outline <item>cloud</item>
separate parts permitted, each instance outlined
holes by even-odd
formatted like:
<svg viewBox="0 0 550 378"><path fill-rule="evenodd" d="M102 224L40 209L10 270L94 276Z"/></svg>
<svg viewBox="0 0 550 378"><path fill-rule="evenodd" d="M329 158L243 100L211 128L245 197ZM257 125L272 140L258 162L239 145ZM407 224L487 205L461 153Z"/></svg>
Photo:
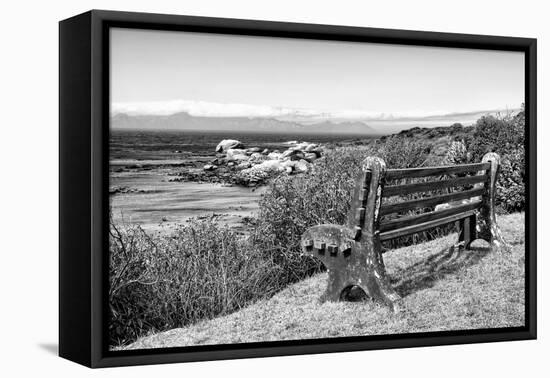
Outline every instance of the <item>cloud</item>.
<svg viewBox="0 0 550 378"><path fill-rule="evenodd" d="M374 121L414 120L442 117L454 114L461 114L444 111L434 111L430 112L420 111L386 114L377 112L361 110L350 110L330 111L274 106L230 103L222 103L186 100L173 100L169 101L131 102L112 103L112 114L124 113L130 115L170 115L185 112L193 116L212 117L257 117L304 120L320 120L329 119ZM483 113L483 111L461 113ZM490 110L485 112L494 112L497 110Z"/></svg>

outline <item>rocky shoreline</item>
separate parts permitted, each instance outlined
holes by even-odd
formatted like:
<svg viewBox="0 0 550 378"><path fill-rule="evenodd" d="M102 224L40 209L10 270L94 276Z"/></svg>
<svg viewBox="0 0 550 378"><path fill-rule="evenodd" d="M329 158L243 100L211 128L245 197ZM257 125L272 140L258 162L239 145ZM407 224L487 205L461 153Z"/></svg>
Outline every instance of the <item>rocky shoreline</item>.
<svg viewBox="0 0 550 378"><path fill-rule="evenodd" d="M304 173L309 171L313 162L323 156L323 147L313 143L293 141L286 142L287 150L272 150L255 147L246 148L240 141L231 139L224 139L216 146L216 157L201 167L187 168L176 173L169 181L174 182L202 182L217 183L229 185L238 185L248 187L254 187L266 184L269 180L282 174L294 175Z"/></svg>

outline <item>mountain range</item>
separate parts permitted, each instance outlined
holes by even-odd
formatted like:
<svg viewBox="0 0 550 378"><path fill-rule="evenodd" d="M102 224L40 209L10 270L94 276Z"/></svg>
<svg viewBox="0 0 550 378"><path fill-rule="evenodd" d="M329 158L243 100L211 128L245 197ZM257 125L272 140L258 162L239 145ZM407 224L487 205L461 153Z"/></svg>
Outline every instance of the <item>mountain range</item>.
<svg viewBox="0 0 550 378"><path fill-rule="evenodd" d="M413 117L409 116L390 116L363 118L314 117L292 116L288 115L282 116L218 116L192 115L185 111L178 112L171 114L140 114L120 112L111 115L111 129L169 130L229 131L242 131L271 133L304 134L312 133L321 134L333 134L378 135L389 134L413 127L426 127L449 126L455 123L461 123L466 126L474 124L476 120L485 115L518 111L516 108L511 110L501 110L466 112Z"/></svg>
<svg viewBox="0 0 550 378"><path fill-rule="evenodd" d="M184 111L169 115L131 115L123 113L117 113L111 117L111 128L116 129L196 130L207 131L249 131L271 133L287 133L306 134L310 133L335 134L380 134L377 130L361 121L350 121L334 122L327 120L306 124L296 122L288 120L281 120L270 117L221 117L193 116Z"/></svg>

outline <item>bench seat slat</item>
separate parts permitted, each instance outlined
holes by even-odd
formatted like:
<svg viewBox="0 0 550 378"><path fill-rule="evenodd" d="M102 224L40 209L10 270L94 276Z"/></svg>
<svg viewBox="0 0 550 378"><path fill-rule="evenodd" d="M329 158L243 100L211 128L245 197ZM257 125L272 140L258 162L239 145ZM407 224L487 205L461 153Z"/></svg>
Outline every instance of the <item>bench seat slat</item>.
<svg viewBox="0 0 550 378"><path fill-rule="evenodd" d="M439 204L446 203L457 200L462 200L483 195L487 189L484 188L476 188L468 190L452 193L450 194L434 196L415 200L407 201L391 204L383 204L380 209L380 215L385 215L393 213L411 210L417 208L431 207Z"/></svg>
<svg viewBox="0 0 550 378"><path fill-rule="evenodd" d="M490 163L477 163L475 164L469 164L449 166L415 168L399 169L389 169L386 173L386 180L400 179L405 178L414 178L430 176L443 175L462 173L485 171L491 167Z"/></svg>
<svg viewBox="0 0 550 378"><path fill-rule="evenodd" d="M447 209L409 216L387 221L381 223L379 228L381 232L389 231L415 224L426 222L469 211L479 208L482 202L481 200L477 200L470 203L452 207Z"/></svg>
<svg viewBox="0 0 550 378"><path fill-rule="evenodd" d="M475 175L475 176L456 178L446 180L426 182L391 186L388 186L383 189L382 197L388 197L398 195L404 195L418 192L429 191L465 185L470 185L487 182L488 177L487 175Z"/></svg>
<svg viewBox="0 0 550 378"><path fill-rule="evenodd" d="M416 233L454 222L458 220L463 219L475 214L475 210L471 210L473 211L464 212L450 216L414 225L397 229L395 230L380 233L380 240L383 241L393 239L402 236L404 236Z"/></svg>

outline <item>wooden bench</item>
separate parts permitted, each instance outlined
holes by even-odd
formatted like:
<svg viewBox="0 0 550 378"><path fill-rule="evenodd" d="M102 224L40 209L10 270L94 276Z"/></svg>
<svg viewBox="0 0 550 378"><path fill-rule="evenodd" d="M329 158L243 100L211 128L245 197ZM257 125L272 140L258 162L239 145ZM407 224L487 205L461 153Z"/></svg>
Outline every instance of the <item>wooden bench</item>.
<svg viewBox="0 0 550 378"><path fill-rule="evenodd" d="M361 173L357 177L351 208L346 225L323 224L311 227L302 235L301 244L303 252L321 259L328 271L328 286L320 301L338 301L344 290L358 285L370 298L387 305L395 311L399 309L400 297L390 285L383 262L381 242L454 223L459 225L459 241L453 248L468 248L474 239L485 239L495 250L505 250L509 248L503 238L496 221L494 203L497 177L500 159L496 153L487 153L481 163L449 166L406 169L387 169L383 160L377 157L368 157L364 160ZM408 199L414 192L416 198Z"/></svg>

